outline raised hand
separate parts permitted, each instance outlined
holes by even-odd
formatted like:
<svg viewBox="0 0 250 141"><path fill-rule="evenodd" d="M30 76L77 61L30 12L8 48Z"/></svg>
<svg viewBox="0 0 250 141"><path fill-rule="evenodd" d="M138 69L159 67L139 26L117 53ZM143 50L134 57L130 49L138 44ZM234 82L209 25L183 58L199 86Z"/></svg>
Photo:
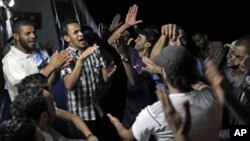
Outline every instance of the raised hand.
<svg viewBox="0 0 250 141"><path fill-rule="evenodd" d="M84 51L83 51L81 55L78 59L81 61L83 61L96 50L100 47L95 44L91 47L89 47Z"/></svg>
<svg viewBox="0 0 250 141"><path fill-rule="evenodd" d="M184 102L183 106L184 110L183 112L178 113L173 106L169 98L164 89L159 86L157 86L156 95L157 93L158 98L161 102L164 113L169 126L170 126L174 135L176 139L176 140L181 141L188 140L188 133L190 129L191 122L190 115L189 107L189 103L188 101Z"/></svg>
<svg viewBox="0 0 250 141"><path fill-rule="evenodd" d="M68 65L69 65L70 61L72 60L71 57L70 53L69 53L66 51L61 51L60 54L57 50L51 57L50 64L48 64L52 66L52 68L55 68L53 69L58 70Z"/></svg>
<svg viewBox="0 0 250 141"><path fill-rule="evenodd" d="M144 21L140 20L136 20L136 18L138 10L138 6L135 4L131 7L130 8L127 14L125 21L125 23L131 26L135 25L139 23L142 23Z"/></svg>
<svg viewBox="0 0 250 141"><path fill-rule="evenodd" d="M176 39L177 37L178 31L177 26L178 25L174 24L169 23L171 24L166 24L162 26L161 30L162 34L166 36L170 39Z"/></svg>
<svg viewBox="0 0 250 141"><path fill-rule="evenodd" d="M121 18L121 16L118 12L114 17L111 24L110 25L109 30L112 31L116 30L122 23L120 20Z"/></svg>
<svg viewBox="0 0 250 141"><path fill-rule="evenodd" d="M125 56L126 55L125 50L126 45L127 47L126 42L123 36L121 35L119 35L114 42L115 42L115 48L117 52L120 56Z"/></svg>
<svg viewBox="0 0 250 141"><path fill-rule="evenodd" d="M224 78L223 77L219 72L217 67L216 66L213 62L212 60L208 59L206 59L204 63L205 64L206 72L205 70L205 75L207 79L211 84L214 88L216 96L217 96L218 100L221 104L224 104L225 100L225 93L223 89L222 84Z"/></svg>

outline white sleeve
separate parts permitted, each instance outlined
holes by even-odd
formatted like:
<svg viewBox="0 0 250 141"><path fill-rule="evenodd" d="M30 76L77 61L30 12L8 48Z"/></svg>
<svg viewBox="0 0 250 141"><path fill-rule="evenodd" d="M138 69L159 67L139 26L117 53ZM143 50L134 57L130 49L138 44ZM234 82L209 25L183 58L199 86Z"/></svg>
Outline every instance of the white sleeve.
<svg viewBox="0 0 250 141"><path fill-rule="evenodd" d="M154 119L153 120L153 116L150 112L147 106L146 108L141 111L137 117L136 120L132 126L132 130L133 134L137 141L145 141L149 140L149 139L157 125Z"/></svg>
<svg viewBox="0 0 250 141"><path fill-rule="evenodd" d="M10 57L8 57L3 60L3 70L5 77L6 81L8 81L9 82L11 86L18 84L25 76L26 78L26 73L24 72L26 72L24 67L22 67L22 64L16 62L16 60Z"/></svg>

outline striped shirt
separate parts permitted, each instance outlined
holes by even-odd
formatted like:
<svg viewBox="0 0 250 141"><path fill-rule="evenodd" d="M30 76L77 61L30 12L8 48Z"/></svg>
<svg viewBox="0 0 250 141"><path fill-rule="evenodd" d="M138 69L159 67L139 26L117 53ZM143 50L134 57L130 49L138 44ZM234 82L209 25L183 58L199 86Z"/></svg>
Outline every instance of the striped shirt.
<svg viewBox="0 0 250 141"><path fill-rule="evenodd" d="M101 71L102 68L106 68L106 64L103 59L101 55L99 50L96 50L93 54L88 57L83 63L83 68L81 72L80 76L77 82L76 82L74 90L67 90L68 94L67 93L68 103L67 101L68 106L68 110L73 113L80 116L83 119L87 121L92 120L96 120L96 116L95 109L96 109L102 118L103 114L102 110L100 107L95 101L97 86L99 82L102 78L100 77L102 76ZM72 56L73 60L70 65L61 70L61 76L63 77L66 75L71 73L74 68L75 65L77 60L81 54L82 52L73 48L69 46L66 50L70 52Z"/></svg>

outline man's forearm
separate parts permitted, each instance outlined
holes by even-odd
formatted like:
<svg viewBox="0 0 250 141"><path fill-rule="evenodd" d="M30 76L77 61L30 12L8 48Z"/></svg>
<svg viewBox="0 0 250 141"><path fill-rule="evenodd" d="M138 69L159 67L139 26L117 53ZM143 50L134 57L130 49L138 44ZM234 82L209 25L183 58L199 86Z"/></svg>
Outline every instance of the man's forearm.
<svg viewBox="0 0 250 141"><path fill-rule="evenodd" d="M153 59L158 55L159 55L161 51L165 44L167 37L165 35L161 35L161 36L152 49L151 53L150 58Z"/></svg>
<svg viewBox="0 0 250 141"><path fill-rule="evenodd" d="M108 42L111 46L114 46L114 42L118 36L118 35L123 33L124 31L130 27L131 26L125 23L120 27L109 37Z"/></svg>
<svg viewBox="0 0 250 141"><path fill-rule="evenodd" d="M189 141L189 139L188 135L179 134L175 134L177 135L174 135L175 141Z"/></svg>
<svg viewBox="0 0 250 141"><path fill-rule="evenodd" d="M54 72L56 71L52 72L52 73L48 78L48 82L53 85L54 85L59 76L59 72Z"/></svg>
<svg viewBox="0 0 250 141"><path fill-rule="evenodd" d="M123 61L123 65L125 70L125 72L129 81L132 85L135 85L139 80L139 75L133 67L130 61L124 62L126 61Z"/></svg>
<svg viewBox="0 0 250 141"><path fill-rule="evenodd" d="M85 136L88 136L91 132L87 126L84 122L80 117L69 112L61 109L57 109L56 112L57 117L66 121L69 121L73 123L77 129L81 131Z"/></svg>
<svg viewBox="0 0 250 141"><path fill-rule="evenodd" d="M82 132L85 136L86 137L88 137L91 133L92 135L92 133L85 123L84 124L84 120L83 122L82 119L78 116L74 115L72 119L73 124L75 125L78 130Z"/></svg>
<svg viewBox="0 0 250 141"><path fill-rule="evenodd" d="M134 141L135 139L135 138L132 132L132 129L128 129L124 128L122 124L119 122L118 124L118 122L114 124L115 127L120 137L126 141Z"/></svg>
<svg viewBox="0 0 250 141"><path fill-rule="evenodd" d="M75 86L75 85L81 74L82 68L82 63L81 61L77 61L77 62L72 72L64 77L64 83L66 88L70 90L72 90Z"/></svg>
<svg viewBox="0 0 250 141"><path fill-rule="evenodd" d="M49 78L51 74L55 71L55 69L52 65L48 64L44 69L42 72L42 74L48 78Z"/></svg>

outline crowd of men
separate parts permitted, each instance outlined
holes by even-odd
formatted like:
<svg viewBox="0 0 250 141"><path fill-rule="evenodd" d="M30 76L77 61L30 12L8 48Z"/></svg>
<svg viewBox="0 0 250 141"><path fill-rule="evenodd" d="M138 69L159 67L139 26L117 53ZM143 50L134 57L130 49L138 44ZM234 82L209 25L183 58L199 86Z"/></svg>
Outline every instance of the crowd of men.
<svg viewBox="0 0 250 141"><path fill-rule="evenodd" d="M6 88L11 101L6 118L0 124L0 140L6 141L27 140L33 141L48 140L69 140L108 141L132 140L145 141L169 141L173 140L180 141L207 141L230 140L230 125L250 124L249 97L250 76L249 78L250 35L243 36L230 44L224 44L219 41L210 41L207 34L200 28L194 29L190 36L196 46L191 48L186 31L182 26L171 23L166 24L161 27L149 26L144 29L139 29L137 25L144 21L137 19L138 8L136 4L130 7L123 23L119 14L115 16L110 27L102 31L101 38L88 26L81 26L76 20L68 19L63 22L61 32L67 47L63 50L48 53L49 44L44 46L38 44L36 32L33 23L26 19L20 18L12 22L12 42L1 48L7 48L6 53L2 54L2 69ZM58 108L53 100L53 85L58 79L62 79L64 86L61 91L65 91L67 95L67 110ZM53 122L58 118L68 121L69 138L61 134L53 128ZM192 49L196 48L196 53Z"/></svg>

